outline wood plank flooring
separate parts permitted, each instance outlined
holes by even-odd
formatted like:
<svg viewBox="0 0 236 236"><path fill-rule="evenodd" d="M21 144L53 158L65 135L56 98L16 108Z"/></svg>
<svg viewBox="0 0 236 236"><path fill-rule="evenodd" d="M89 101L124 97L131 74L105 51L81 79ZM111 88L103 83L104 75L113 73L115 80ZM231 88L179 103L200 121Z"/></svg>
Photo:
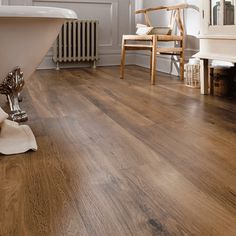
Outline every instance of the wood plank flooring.
<svg viewBox="0 0 236 236"><path fill-rule="evenodd" d="M28 82L23 94L24 100L22 107L28 111L29 119L28 123L34 132L39 146L39 151L13 156L0 156L0 236L146 236L157 235L236 236L236 100L199 95L199 90L190 89L186 87L174 77L159 73L157 85L149 86L149 71L140 67L130 66L126 70L126 80L119 80L119 67L102 67L95 70L87 68L56 71L51 70L37 71ZM6 108L4 97L1 97L1 106Z"/></svg>

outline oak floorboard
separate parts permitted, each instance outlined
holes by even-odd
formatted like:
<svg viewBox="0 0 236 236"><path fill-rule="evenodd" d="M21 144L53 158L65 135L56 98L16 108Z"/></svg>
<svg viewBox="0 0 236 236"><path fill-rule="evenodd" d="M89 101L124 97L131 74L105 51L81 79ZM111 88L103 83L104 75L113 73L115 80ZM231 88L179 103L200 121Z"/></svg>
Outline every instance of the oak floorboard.
<svg viewBox="0 0 236 236"><path fill-rule="evenodd" d="M52 70L36 71L27 83L23 96L22 107L28 112L29 118L28 122L35 134L39 147L39 151L11 156L0 156L0 236L142 236L161 235L232 236L236 235L236 111L235 98L222 98L200 95L199 90L189 89L174 76L159 73L157 85L151 87L149 81L149 70L134 66L126 66L126 80L119 80L119 67L101 67L94 70L87 68L56 71ZM7 108L5 100L1 99L0 104L3 108Z"/></svg>

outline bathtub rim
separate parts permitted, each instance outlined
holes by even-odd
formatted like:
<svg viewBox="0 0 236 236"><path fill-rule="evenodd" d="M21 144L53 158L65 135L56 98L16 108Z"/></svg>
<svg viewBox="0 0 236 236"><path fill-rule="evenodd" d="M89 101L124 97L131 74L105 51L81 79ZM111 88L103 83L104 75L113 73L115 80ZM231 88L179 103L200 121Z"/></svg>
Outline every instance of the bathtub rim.
<svg viewBox="0 0 236 236"><path fill-rule="evenodd" d="M72 10L64 8L51 7L31 6L0 6L0 19L3 18L46 18L51 19L49 18L58 19L77 19L77 14Z"/></svg>

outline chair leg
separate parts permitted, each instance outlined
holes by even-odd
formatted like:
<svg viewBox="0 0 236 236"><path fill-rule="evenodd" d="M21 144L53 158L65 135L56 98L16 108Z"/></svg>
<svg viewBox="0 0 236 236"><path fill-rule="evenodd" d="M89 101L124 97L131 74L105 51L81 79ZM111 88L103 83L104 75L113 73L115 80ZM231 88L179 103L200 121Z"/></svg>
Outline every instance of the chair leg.
<svg viewBox="0 0 236 236"><path fill-rule="evenodd" d="M122 49L121 58L120 73L120 79L124 79L124 74L125 60L126 52L125 45L125 41L126 40L122 39Z"/></svg>
<svg viewBox="0 0 236 236"><path fill-rule="evenodd" d="M180 45L182 49L182 51L180 55L180 80L182 80L183 82L184 78L184 57L185 59L184 50L184 43L182 40Z"/></svg>
<svg viewBox="0 0 236 236"><path fill-rule="evenodd" d="M184 80L184 54L183 51L180 55L180 80Z"/></svg>
<svg viewBox="0 0 236 236"><path fill-rule="evenodd" d="M152 74L152 50L150 53L150 77Z"/></svg>
<svg viewBox="0 0 236 236"><path fill-rule="evenodd" d="M157 50L157 38L154 34L152 44L152 56L151 63L152 61L151 70L151 84L154 85L155 85L156 75L156 58L157 54L156 56L157 52L156 54Z"/></svg>

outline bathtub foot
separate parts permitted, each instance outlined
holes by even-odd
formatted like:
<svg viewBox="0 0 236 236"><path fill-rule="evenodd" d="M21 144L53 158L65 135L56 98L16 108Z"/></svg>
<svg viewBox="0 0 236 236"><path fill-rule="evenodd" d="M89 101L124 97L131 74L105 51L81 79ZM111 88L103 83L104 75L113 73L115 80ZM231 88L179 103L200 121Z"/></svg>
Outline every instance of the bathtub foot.
<svg viewBox="0 0 236 236"><path fill-rule="evenodd" d="M25 111L22 111L19 105L19 101L21 101L20 93L23 89L24 83L23 73L19 67L17 67L11 72L10 72L0 85L0 93L6 95L9 104L10 110L9 118L14 121L19 122L23 122L28 120L28 117Z"/></svg>

